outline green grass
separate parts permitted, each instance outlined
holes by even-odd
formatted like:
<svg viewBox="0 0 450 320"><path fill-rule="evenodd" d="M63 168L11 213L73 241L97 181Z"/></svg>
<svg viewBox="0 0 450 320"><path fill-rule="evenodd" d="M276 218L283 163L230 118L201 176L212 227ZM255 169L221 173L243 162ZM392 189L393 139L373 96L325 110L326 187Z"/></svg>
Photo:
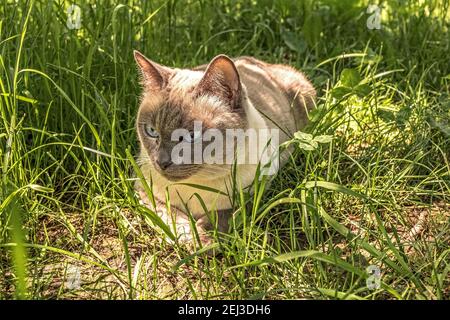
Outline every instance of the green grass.
<svg viewBox="0 0 450 320"><path fill-rule="evenodd" d="M0 5L0 298L46 299L51 298L156 299L160 298L365 299L450 299L450 59L450 0L382 1L382 30L369 30L366 26L368 1L345 0L298 1L125 1L77 2L82 12L82 29L70 31L66 26L68 1L2 1ZM133 189L137 143L134 127L140 90L131 50L137 49L164 65L186 67L206 63L217 54L250 55L267 61L290 64L304 71L318 90L318 100L306 133L333 136L333 140L306 151L300 141L291 159L268 188L264 181L255 185L254 195L237 189L233 231L219 243L222 254L213 258L200 251L193 255L180 245L171 245L150 211L139 205ZM381 287L371 291L366 284L368 265L378 266L381 271ZM74 266L79 269L81 287L69 288Z"/></svg>

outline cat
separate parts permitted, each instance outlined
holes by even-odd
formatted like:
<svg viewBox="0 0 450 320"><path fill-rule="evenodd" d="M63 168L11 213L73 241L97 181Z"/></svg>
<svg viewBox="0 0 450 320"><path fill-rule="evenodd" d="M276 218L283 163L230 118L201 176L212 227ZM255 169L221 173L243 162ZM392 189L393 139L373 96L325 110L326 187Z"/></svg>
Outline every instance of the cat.
<svg viewBox="0 0 450 320"><path fill-rule="evenodd" d="M225 233L228 228L227 223L232 205L227 194L231 187L233 164L227 163L177 163L173 158L173 153L177 145L196 144L197 137L206 131L192 131L196 123L200 123L207 129L212 129L222 133L230 129L278 130L278 144L291 138L293 133L303 128L308 122L308 111L314 106L316 93L313 86L302 73L287 65L271 64L249 57L242 57L231 59L225 55L218 55L208 64L189 69L170 68L152 61L139 52L134 50L134 57L141 75L143 91L137 117L137 134L140 145L140 152L137 159L140 169L153 195L155 201L150 201L141 180L136 182L136 189L143 203L150 207L170 226L175 226L174 231L181 241L191 243L196 241L190 226L195 225L202 245L209 245L213 241L208 231L215 228ZM235 166L237 179L241 188L249 187L254 179L258 164L244 162ZM173 133L179 129L185 129L186 134L173 139ZM246 140L231 151L251 146ZM215 220L206 212L218 212ZM281 154L281 165L286 161L287 155ZM168 197L171 206L165 205ZM188 154L188 160L192 160L192 154ZM224 152L231 152L228 148L224 148ZM207 188L197 188L193 185L202 186ZM205 204L198 200L199 195Z"/></svg>

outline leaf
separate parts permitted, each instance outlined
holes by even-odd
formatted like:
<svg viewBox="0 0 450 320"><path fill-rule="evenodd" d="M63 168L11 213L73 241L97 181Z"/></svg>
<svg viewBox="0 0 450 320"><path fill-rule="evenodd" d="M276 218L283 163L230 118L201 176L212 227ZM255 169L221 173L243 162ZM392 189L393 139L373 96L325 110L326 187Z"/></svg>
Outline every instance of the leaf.
<svg viewBox="0 0 450 320"><path fill-rule="evenodd" d="M228 194L224 192L214 188L203 185L191 183L174 183L169 185L169 186L180 185L188 186L194 188L219 194L224 196L228 196Z"/></svg>
<svg viewBox="0 0 450 320"><path fill-rule="evenodd" d="M313 136L310 134L299 131L298 131L294 133L294 137L297 139L305 141L311 141L313 140Z"/></svg>
<svg viewBox="0 0 450 320"><path fill-rule="evenodd" d="M376 113L378 117L382 119L383 121L387 122L391 121L395 121L395 115L393 111L391 110L380 109L382 108L378 109Z"/></svg>
<svg viewBox="0 0 450 320"><path fill-rule="evenodd" d="M368 300L364 298L357 295L339 291L333 289L323 288L317 288L317 290L323 294L331 297L334 298L349 300Z"/></svg>
<svg viewBox="0 0 450 320"><path fill-rule="evenodd" d="M340 80L343 85L347 87L353 88L355 87L361 82L361 78L359 72L355 69L351 69L345 68L341 73Z"/></svg>
<svg viewBox="0 0 450 320"><path fill-rule="evenodd" d="M31 185L27 185L31 188L29 189L33 189L33 190L45 193L50 193L54 191L52 188L45 187L37 184L29 184Z"/></svg>
<svg viewBox="0 0 450 320"><path fill-rule="evenodd" d="M371 90L371 87L367 84L359 84L361 85L357 85L354 89L355 93L360 97L364 97L370 94Z"/></svg>
<svg viewBox="0 0 450 320"><path fill-rule="evenodd" d="M308 114L309 119L311 122L315 122L319 120L323 117L324 111L326 111L323 105L321 105L311 110Z"/></svg>
<svg viewBox="0 0 450 320"><path fill-rule="evenodd" d="M144 206L141 206L140 209L142 210L141 213L150 220L153 224L154 225L158 226L170 239L170 240L175 241L176 238L171 229L169 225L168 225L152 210Z"/></svg>
<svg viewBox="0 0 450 320"><path fill-rule="evenodd" d="M35 99L28 97L20 95L16 95L16 99L22 101L27 102L32 104L36 104L38 101ZM0 96L10 97L14 96L12 94L8 93L1 93Z"/></svg>
<svg viewBox="0 0 450 320"><path fill-rule="evenodd" d="M319 143L330 143L332 141L333 137L329 135L319 135L321 136L317 136L314 138L314 142L315 141Z"/></svg>
<svg viewBox="0 0 450 320"><path fill-rule="evenodd" d="M317 147L318 149L318 142L314 140L310 140L312 141L308 141L308 142L312 147L316 149Z"/></svg>
<svg viewBox="0 0 450 320"><path fill-rule="evenodd" d="M298 142L298 146L302 149L304 150L311 151L315 150L315 147L310 144L302 142Z"/></svg>
<svg viewBox="0 0 450 320"><path fill-rule="evenodd" d="M296 198L287 197L275 201L268 205L261 214L259 214L255 221L255 225L257 223L267 215L273 208L283 204L299 204L303 205L308 206L308 204L301 201L300 199Z"/></svg>
<svg viewBox="0 0 450 320"><path fill-rule="evenodd" d="M306 44L302 39L300 35L296 33L289 31L285 30L282 34L282 38L287 47L293 51L297 52L298 53L304 53L306 50Z"/></svg>
<svg viewBox="0 0 450 320"><path fill-rule="evenodd" d="M335 183L324 181L309 181L305 183L305 188L309 189L310 188L317 187L321 187L326 189L343 193L352 196L363 199L367 199L366 195L361 194L341 185Z"/></svg>
<svg viewBox="0 0 450 320"><path fill-rule="evenodd" d="M337 99L341 99L346 95L352 92L353 91L349 88L343 86L339 86L332 89L331 92L332 97L333 97Z"/></svg>
<svg viewBox="0 0 450 320"><path fill-rule="evenodd" d="M305 39L310 47L314 47L319 41L320 39L320 35L322 31L322 24L321 15L318 13L311 13L311 14L307 16L303 25L303 34L305 38Z"/></svg>

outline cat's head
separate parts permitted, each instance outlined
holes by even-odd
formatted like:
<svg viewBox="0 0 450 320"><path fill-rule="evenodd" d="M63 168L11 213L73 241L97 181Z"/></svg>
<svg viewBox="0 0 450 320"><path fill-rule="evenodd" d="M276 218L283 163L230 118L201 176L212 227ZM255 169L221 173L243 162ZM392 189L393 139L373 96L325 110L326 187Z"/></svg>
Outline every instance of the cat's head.
<svg viewBox="0 0 450 320"><path fill-rule="evenodd" d="M135 50L134 56L142 76L143 93L137 119L137 129L139 140L141 144L141 158L152 163L153 167L162 175L172 181L184 180L196 174L205 178L212 178L216 175L224 174L222 170L213 170L210 165L203 163L194 163L194 152L199 152L198 146L194 148L199 136L209 129L217 129L223 132L227 129L233 129L244 128L246 124L245 112L242 104L245 98L237 69L232 60L224 55L219 55L212 60L207 67L196 70L170 68L153 62ZM179 163L178 159L173 159L173 148L181 143L192 145L190 157L192 163ZM194 131L194 123L202 123L202 132ZM174 132L181 132L187 132L184 136L173 137ZM208 144L204 140L200 148L205 149Z"/></svg>

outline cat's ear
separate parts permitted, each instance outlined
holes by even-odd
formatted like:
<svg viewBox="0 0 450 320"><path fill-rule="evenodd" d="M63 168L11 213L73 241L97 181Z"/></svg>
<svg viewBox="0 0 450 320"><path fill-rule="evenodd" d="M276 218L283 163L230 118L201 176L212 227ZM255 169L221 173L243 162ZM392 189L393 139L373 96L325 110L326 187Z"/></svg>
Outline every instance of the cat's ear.
<svg viewBox="0 0 450 320"><path fill-rule="evenodd" d="M240 101L241 95L241 86L239 74L233 61L225 55L217 55L210 63L207 68L203 77L198 85L197 90L200 94L210 94L218 97L228 104L231 109L235 110L241 107Z"/></svg>
<svg viewBox="0 0 450 320"><path fill-rule="evenodd" d="M170 76L172 72L170 68L162 66L152 61L136 50L134 50L134 57L137 64L142 75L143 84L146 89L151 90L160 90L165 87Z"/></svg>

